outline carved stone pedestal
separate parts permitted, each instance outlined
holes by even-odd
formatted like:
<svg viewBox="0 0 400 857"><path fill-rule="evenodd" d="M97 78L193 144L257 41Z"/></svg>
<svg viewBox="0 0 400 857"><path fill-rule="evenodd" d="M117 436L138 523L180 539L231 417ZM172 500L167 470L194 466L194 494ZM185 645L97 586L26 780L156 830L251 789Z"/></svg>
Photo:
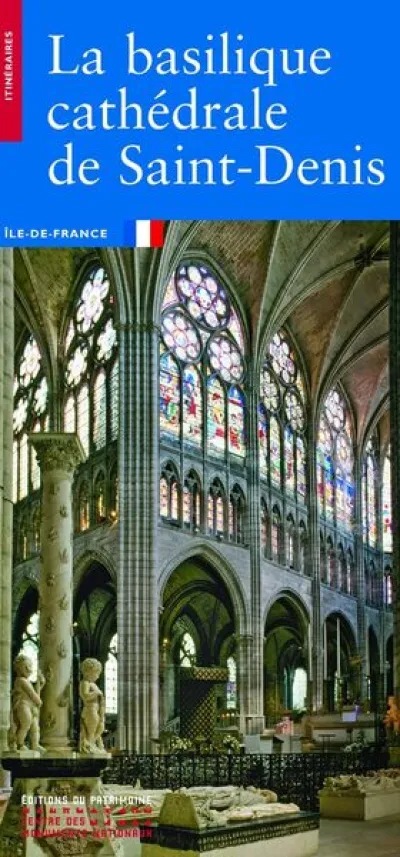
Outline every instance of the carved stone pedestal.
<svg viewBox="0 0 400 857"><path fill-rule="evenodd" d="M11 771L13 778L13 790L0 829L0 857L68 857L115 857L123 852L117 829L109 811L103 804L100 775L106 764L106 758L73 756L62 759L58 757L26 758L8 755L3 757L3 767Z"/></svg>

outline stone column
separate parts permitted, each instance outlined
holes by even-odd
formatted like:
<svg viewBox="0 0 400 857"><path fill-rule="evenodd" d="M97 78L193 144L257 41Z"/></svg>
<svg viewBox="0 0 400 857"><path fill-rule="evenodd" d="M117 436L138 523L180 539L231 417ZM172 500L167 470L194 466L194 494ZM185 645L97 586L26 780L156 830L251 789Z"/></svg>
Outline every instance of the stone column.
<svg viewBox="0 0 400 857"><path fill-rule="evenodd" d="M246 731L253 735L263 731L265 721L264 714L263 681L264 672L263 663L264 634L261 595L261 522L260 476L259 465L258 434L258 414L259 392L258 379L253 376L252 381L248 389L248 435L249 441L247 463L248 485L248 539L250 547L251 581L251 618L252 648L249 666L250 676L249 701L251 709L241 713L247 720L247 726Z"/></svg>
<svg viewBox="0 0 400 857"><path fill-rule="evenodd" d="M238 694L239 724L241 732L245 734L252 730L250 728L249 716L252 712L251 697L251 672L252 646L253 640L251 635L247 634L240 634L237 639L237 672Z"/></svg>
<svg viewBox="0 0 400 857"><path fill-rule="evenodd" d="M39 588L40 600L40 623L39 628L40 650L40 667L46 682L42 691L41 728L41 743L50 755L67 755L70 744L70 730L73 650L72 641L73 546L72 483L74 472L78 464L84 460L84 454L78 437L74 434L38 433L29 437L36 451L42 474L41 568Z"/></svg>
<svg viewBox="0 0 400 857"><path fill-rule="evenodd" d="M119 515L120 568L118 582L118 715L119 747L130 752L155 752L152 740L157 738L159 729L158 618L159 611L157 583L158 563L157 535L159 500L158 395L159 385L158 374L159 330L154 324L137 324L120 326L120 399L119 472L120 476Z"/></svg>
<svg viewBox="0 0 400 857"><path fill-rule="evenodd" d="M310 428L309 446L310 452L308 459L308 485L309 507L309 531L308 560L311 570L312 611L311 624L312 649L311 653L312 665L312 683L310 689L310 695L312 699L312 712L318 712L323 708L324 686L324 675L323 666L324 660L323 637L323 624L321 606L321 598L319 516L316 464L316 428L313 423Z"/></svg>
<svg viewBox="0 0 400 857"><path fill-rule="evenodd" d="M360 690L361 702L366 702L368 693L367 682L368 669L367 656L367 632L366 609L366 594L364 564L363 527L362 514L362 480L363 472L362 461L357 453L355 460L355 521L354 534L355 552L357 611L358 650L360 659Z"/></svg>
<svg viewBox="0 0 400 857"><path fill-rule="evenodd" d="M400 522L399 518L400 500L400 221L393 221L390 226L390 377L390 407L391 429L391 471L393 531L393 560L394 594L393 614L394 630L394 691L400 704L400 603L399 580L400 544Z"/></svg>
<svg viewBox="0 0 400 857"><path fill-rule="evenodd" d="M13 251L9 249L0 249L0 555L0 715L0 752L7 748L7 734L9 726L11 671L11 621L12 607L11 602L12 580L12 541L13 512L12 489L13 441L13 387L14 365L14 294L13 271Z"/></svg>

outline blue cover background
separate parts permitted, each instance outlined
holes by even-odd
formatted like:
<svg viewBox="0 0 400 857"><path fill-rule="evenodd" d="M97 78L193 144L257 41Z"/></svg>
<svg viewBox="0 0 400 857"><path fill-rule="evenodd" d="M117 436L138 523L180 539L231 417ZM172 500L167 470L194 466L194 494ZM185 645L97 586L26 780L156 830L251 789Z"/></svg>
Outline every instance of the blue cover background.
<svg viewBox="0 0 400 857"><path fill-rule="evenodd" d="M0 243L7 244L3 231L4 224L16 228L108 228L108 240L84 243L119 245L124 243L124 222L136 219L277 219L395 219L400 217L399 188L397 63L399 34L397 5L360 2L281 2L272 4L250 0L236 8L232 2L162 3L135 4L123 0L105 5L88 0L69 0L57 8L57 3L24 1L24 141L19 144L0 143ZM327 47L333 53L332 72L324 77L285 78L278 87L266 89L268 101L281 101L289 107L288 129L277 132L105 132L55 132L47 127L46 116L50 105L57 101L98 103L124 85L138 101L147 92L153 96L164 85L174 93L174 101L183 100L189 86L198 85L205 100L237 101L247 97L248 90L264 81L250 74L242 77L167 76L164 80L153 74L138 78L126 75L126 33L134 29L139 44L156 51L166 46L182 49L189 46L204 47L206 33L218 34L228 28L232 35L242 31L248 47ZM150 187L144 182L132 188L119 185L120 149L128 143L141 143L145 150L144 160L174 155L175 144L183 143L186 157L221 157L224 153L250 163L252 146L267 143L286 147L296 159L343 156L352 161L354 144L361 143L366 160L377 156L385 159L386 181L381 187L301 186L294 178L278 186L256 187L249 176L231 187ZM64 143L73 140L78 158L97 157L102 165L100 183L94 186L52 187L47 174L49 162L62 155ZM51 53L48 33L65 33L66 54L74 65L86 48L97 46L103 49L105 76L48 76ZM82 245L82 240L25 240L10 244Z"/></svg>

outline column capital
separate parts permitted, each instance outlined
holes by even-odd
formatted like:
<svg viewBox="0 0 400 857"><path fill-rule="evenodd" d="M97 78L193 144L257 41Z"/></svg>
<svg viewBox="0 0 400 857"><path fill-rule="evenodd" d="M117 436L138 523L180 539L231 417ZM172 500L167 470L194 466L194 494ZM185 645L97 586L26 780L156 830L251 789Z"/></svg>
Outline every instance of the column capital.
<svg viewBox="0 0 400 857"><path fill-rule="evenodd" d="M76 434L42 432L44 433L30 433L29 440L35 449L42 472L50 472L55 470L59 470L72 474L78 465L85 460L85 455L80 440Z"/></svg>

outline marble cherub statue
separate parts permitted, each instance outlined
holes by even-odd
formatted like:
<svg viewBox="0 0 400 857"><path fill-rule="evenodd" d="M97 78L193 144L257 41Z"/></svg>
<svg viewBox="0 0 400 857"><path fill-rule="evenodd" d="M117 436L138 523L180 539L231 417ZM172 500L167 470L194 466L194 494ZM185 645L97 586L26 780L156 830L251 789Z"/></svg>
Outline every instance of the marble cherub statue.
<svg viewBox="0 0 400 857"><path fill-rule="evenodd" d="M39 742L40 737L39 718L40 709L42 702L39 694L46 681L39 670L35 688L30 680L33 670L32 660L22 652L15 659L13 664L16 677L13 685L11 707L11 723L8 737L9 749L23 751L28 749L25 742L29 734L30 742L30 750L39 751L43 749Z"/></svg>
<svg viewBox="0 0 400 857"><path fill-rule="evenodd" d="M81 665L82 678L80 682L80 697L82 701L82 708L80 718L80 732L79 749L82 754L97 754L105 752L102 736L105 729L105 708L104 695L96 683L102 671L102 665L97 659L89 657L85 659Z"/></svg>

